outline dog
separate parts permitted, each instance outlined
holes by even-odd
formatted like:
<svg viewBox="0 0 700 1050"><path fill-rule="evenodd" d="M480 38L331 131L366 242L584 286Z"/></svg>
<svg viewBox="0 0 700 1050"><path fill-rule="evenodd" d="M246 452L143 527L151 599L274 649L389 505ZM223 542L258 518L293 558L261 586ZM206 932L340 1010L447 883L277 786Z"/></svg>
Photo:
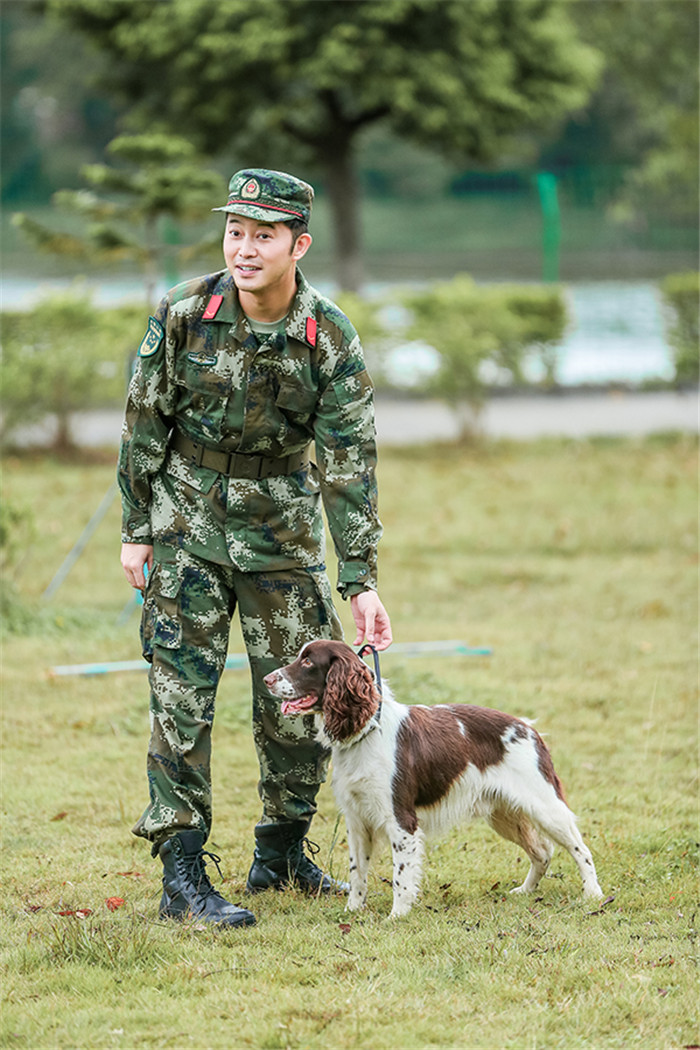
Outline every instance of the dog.
<svg viewBox="0 0 700 1050"><path fill-rule="evenodd" d="M407 915L419 892L424 835L436 835L469 820L481 817L502 837L521 846L531 862L525 881L510 892L527 893L534 891L548 867L556 843L568 850L579 868L585 897L602 897L591 853L580 835L544 741L528 722L493 709L463 704L405 706L395 701L385 682L381 697L369 667L343 642L320 640L305 644L294 662L265 676L266 688L281 701L283 716L315 715L318 741L332 750L334 792L348 829L350 890L346 910L357 911L365 906L372 849L385 837L391 844L393 864L393 917Z"/></svg>

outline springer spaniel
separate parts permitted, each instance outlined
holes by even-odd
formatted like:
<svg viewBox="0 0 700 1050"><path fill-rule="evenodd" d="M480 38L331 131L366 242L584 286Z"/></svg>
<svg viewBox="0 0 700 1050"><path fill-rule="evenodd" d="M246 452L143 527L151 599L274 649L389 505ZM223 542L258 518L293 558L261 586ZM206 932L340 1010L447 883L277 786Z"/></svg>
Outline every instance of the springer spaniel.
<svg viewBox="0 0 700 1050"><path fill-rule="evenodd" d="M281 711L286 717L314 713L320 742L332 749L334 794L347 823L350 870L349 911L361 909L366 901L368 869L373 848L381 837L389 838L393 859L393 917L406 915L418 895L424 834L442 833L458 823L482 816L502 837L521 845L532 864L524 882L511 893L533 892L551 862L554 841L569 851L580 871L585 896L602 897L591 854L578 830L543 738L525 721L495 710L469 705L404 706L396 702L385 685L381 698L368 666L343 642L320 640L305 644L294 662L267 675L264 682L272 694L282 700Z"/></svg>

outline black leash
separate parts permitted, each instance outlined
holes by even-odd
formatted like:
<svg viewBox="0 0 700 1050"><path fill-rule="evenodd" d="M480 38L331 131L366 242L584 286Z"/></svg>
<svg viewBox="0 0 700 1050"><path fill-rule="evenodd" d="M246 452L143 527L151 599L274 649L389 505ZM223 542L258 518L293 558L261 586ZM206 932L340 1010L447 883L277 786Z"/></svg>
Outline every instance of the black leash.
<svg viewBox="0 0 700 1050"><path fill-rule="evenodd" d="M376 714L376 718L379 723L380 720L382 703L381 699L382 693L382 684L378 650L368 642L358 651L358 655L361 659L367 651L371 651L373 657L376 686L380 696L379 705Z"/></svg>

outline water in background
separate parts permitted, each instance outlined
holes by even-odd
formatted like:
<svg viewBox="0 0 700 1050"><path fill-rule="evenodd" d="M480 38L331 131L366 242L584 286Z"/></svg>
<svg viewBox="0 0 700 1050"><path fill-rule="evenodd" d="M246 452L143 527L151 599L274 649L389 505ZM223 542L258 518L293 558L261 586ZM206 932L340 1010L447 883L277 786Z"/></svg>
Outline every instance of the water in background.
<svg viewBox="0 0 700 1050"><path fill-rule="evenodd" d="M671 352L665 337L660 293L655 283L602 281L564 285L571 321L569 330L558 351L558 379L563 386L617 382L637 383L654 379L672 379L674 375ZM37 300L52 292L63 291L75 286L72 282L56 280L40 284L27 280L6 277L3 281L3 309L29 309ZM115 306L124 301L138 301L143 295L143 284L137 278L112 281L86 282L81 285L97 306ZM533 361L529 366L528 377L535 381L542 377ZM402 359L401 371L406 379L410 361ZM334 288L315 282L324 293L332 295ZM144 303L144 318L149 311Z"/></svg>
<svg viewBox="0 0 700 1050"><path fill-rule="evenodd" d="M664 329L661 296L657 287L650 283L599 282L567 286L565 291L571 324L569 331L558 351L558 379L564 385L625 381L637 383L650 379L674 379L674 368Z"/></svg>

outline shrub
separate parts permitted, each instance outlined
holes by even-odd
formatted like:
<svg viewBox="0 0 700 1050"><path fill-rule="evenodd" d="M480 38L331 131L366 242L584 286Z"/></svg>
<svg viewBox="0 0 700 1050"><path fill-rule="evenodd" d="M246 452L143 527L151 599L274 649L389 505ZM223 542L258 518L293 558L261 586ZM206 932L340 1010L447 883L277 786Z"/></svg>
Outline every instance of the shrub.
<svg viewBox="0 0 700 1050"><path fill-rule="evenodd" d="M669 276L661 283L661 290L664 302L664 313L668 339L672 349L676 374L676 382L681 383L697 383L700 376L699 348L700 344L700 273L691 272Z"/></svg>
<svg viewBox="0 0 700 1050"><path fill-rule="evenodd" d="M125 397L129 357L137 347L143 332L145 311L140 305L107 310L97 309L86 299L71 294L49 297L27 313L8 312L3 314L4 345L0 362L0 380L3 402L0 436L6 443L19 426L42 419L49 413L58 419L56 447L71 447L70 418L72 412L92 407L122 404Z"/></svg>
<svg viewBox="0 0 700 1050"><path fill-rule="evenodd" d="M430 382L430 391L448 402L462 417L463 436L475 427L490 383L495 382L523 383L526 355L537 353L543 360L547 381L555 382L555 360L551 349L563 336L566 324L566 310L561 292L555 288L502 285L478 286L469 277L460 275L451 281L405 296L403 301L414 317L407 334L410 338L432 344L440 354L440 368Z"/></svg>

